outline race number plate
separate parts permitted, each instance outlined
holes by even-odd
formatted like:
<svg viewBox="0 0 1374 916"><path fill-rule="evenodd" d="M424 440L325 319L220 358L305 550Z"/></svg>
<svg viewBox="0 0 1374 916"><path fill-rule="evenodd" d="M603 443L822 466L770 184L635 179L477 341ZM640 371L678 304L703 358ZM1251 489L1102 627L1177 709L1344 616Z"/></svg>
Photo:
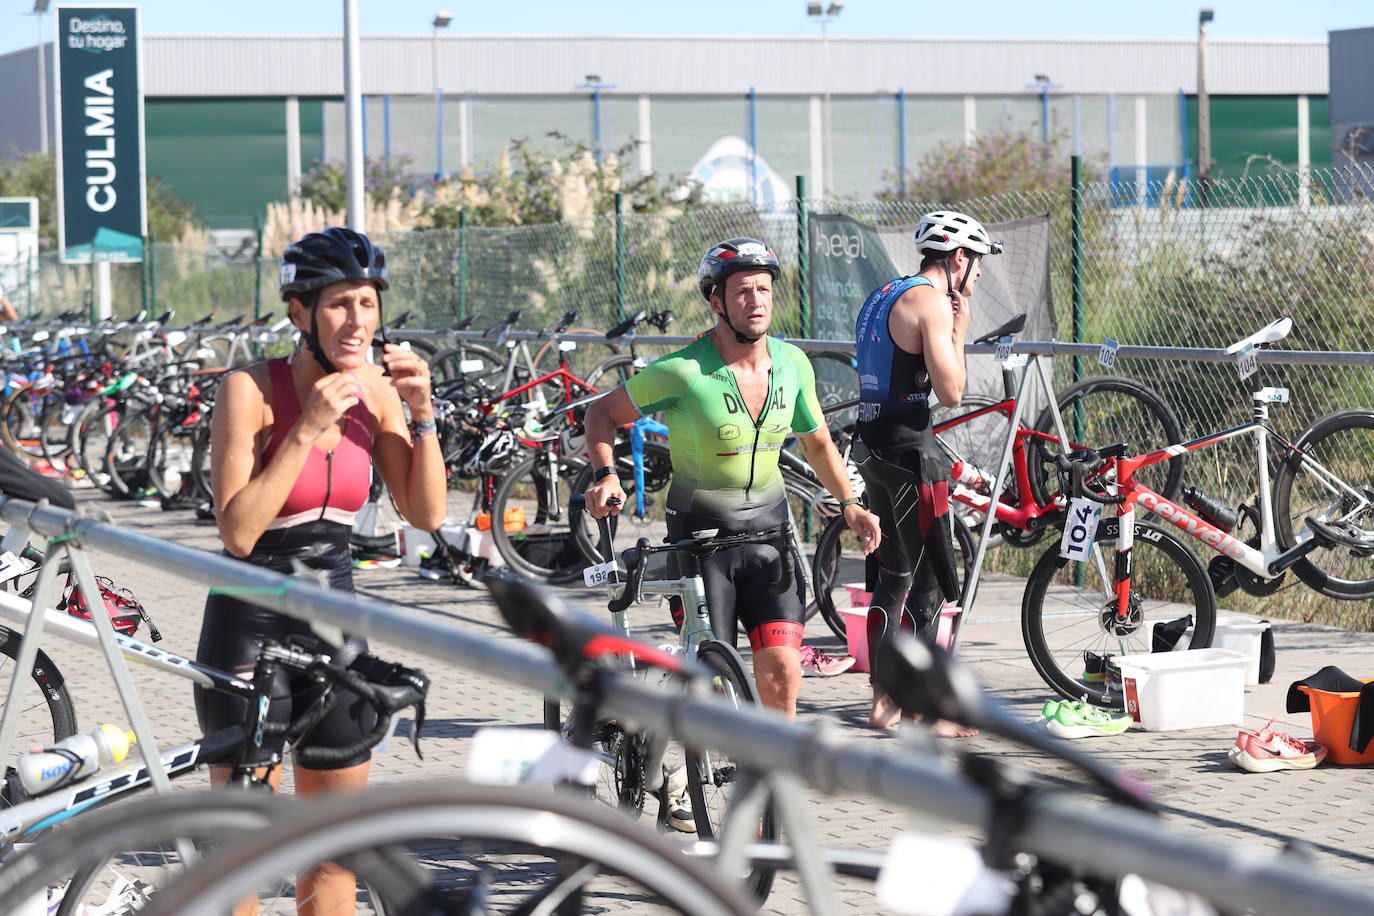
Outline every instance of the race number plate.
<svg viewBox="0 0 1374 916"><path fill-rule="evenodd" d="M1098 360L1099 364L1108 369L1112 368L1114 364L1119 345L1117 341L1110 338L1104 338L1098 354Z"/></svg>
<svg viewBox="0 0 1374 916"><path fill-rule="evenodd" d="M1239 375L1242 380L1249 377L1257 372L1257 354L1253 344L1249 344L1241 350L1238 356Z"/></svg>
<svg viewBox="0 0 1374 916"><path fill-rule="evenodd" d="M999 339L996 345L995 354L995 360L999 363L1005 363L1010 359L1014 338L1010 336L1006 336Z"/></svg>
<svg viewBox="0 0 1374 916"><path fill-rule="evenodd" d="M612 561L589 567L584 570L584 584L588 587L594 587L605 583L616 570L616 563Z"/></svg>
<svg viewBox="0 0 1374 916"><path fill-rule="evenodd" d="M1071 501L1061 543L1060 556L1079 562L1088 560L1102 511L1102 505L1084 497L1078 497Z"/></svg>
<svg viewBox="0 0 1374 916"><path fill-rule="evenodd" d="M571 781L586 785L593 785L597 775L598 759L594 754L566 743L559 732L522 728L487 727L474 731L466 772L468 779L474 783L505 785L521 784L550 785Z"/></svg>

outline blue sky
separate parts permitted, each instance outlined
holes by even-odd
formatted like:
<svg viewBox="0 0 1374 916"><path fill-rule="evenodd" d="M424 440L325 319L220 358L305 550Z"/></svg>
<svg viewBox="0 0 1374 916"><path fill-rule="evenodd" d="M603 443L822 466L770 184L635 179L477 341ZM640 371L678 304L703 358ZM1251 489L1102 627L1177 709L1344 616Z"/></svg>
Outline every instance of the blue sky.
<svg viewBox="0 0 1374 916"><path fill-rule="evenodd" d="M455 14L446 34L542 34L819 35L819 25L807 18L805 0L758 0L740 5L674 0L510 0L480 4L467 0L357 0L362 34L429 34L434 14L441 9ZM974 4L952 3L944 6L924 0L850 0L830 27L830 36L1143 37L1194 38L1201 3L1158 0L1149 4L1079 0L1056 2L1025 0L983 0ZM141 4L145 34L225 33L230 34L341 34L343 0L239 0L213 4L196 0L147 0ZM1325 39L1329 30L1374 26L1374 6L1367 0L1231 0L1209 0L1217 13L1208 33L1214 39L1280 38ZM38 38L32 0L0 0L0 54L35 44ZM50 38L52 16L46 16Z"/></svg>

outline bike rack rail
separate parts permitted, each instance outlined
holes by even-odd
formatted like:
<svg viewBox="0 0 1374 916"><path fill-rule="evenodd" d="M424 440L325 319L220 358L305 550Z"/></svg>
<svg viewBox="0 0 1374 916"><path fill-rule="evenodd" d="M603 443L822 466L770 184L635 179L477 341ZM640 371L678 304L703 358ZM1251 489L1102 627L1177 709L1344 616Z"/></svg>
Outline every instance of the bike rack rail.
<svg viewBox="0 0 1374 916"><path fill-rule="evenodd" d="M568 694L572 688L545 650L527 643L470 632L387 601L331 591L308 579L289 577L180 544L132 532L47 505L9 499L0 502L0 517L18 530L57 542L73 556L82 588L95 589L84 550L93 547L227 591L255 605L307 621L325 634L342 630L390 641L413 651L525 687L538 694ZM867 793L957 823L977 827L987 826L993 809L986 792L935 752L919 752L907 743L895 754L868 742L846 739L832 721L799 726L768 710L732 707L709 696L669 692L631 678L615 678L605 694L607 713L629 721L650 722L689 742L724 749L758 768L772 791L785 791L789 781L803 780L824 791ZM1374 912L1374 889L1320 875L1299 857L1226 848L1170 830L1143 813L1114 806L1085 806L1079 796L1044 791L1029 798L1014 840L1029 851L1118 873L1132 873L1236 907L1297 916ZM814 912L838 913L827 864L814 855L800 860L801 876ZM36 652L43 615L28 615L21 599L0 601L0 616L28 621L23 646ZM117 648L107 619L94 614L108 652ZM28 678L17 676L9 694L13 704ZM720 843L725 855L740 842L727 833ZM92 607L101 607L99 593L87 592ZM809 830L792 838L799 847Z"/></svg>

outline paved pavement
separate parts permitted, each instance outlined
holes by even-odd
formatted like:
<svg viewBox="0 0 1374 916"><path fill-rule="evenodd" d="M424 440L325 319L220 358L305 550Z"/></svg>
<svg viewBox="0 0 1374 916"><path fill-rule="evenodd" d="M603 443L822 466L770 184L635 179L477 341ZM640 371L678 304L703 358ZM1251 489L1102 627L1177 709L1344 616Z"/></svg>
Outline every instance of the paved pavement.
<svg viewBox="0 0 1374 916"><path fill-rule="evenodd" d="M1232 769L1225 755L1237 732L1234 726L1159 733L1136 731L1081 743L1110 764L1134 771L1156 790L1171 826L1224 844L1275 849L1290 840L1304 840L1322 874L1374 884L1374 810L1368 800L1369 772L1363 768L1328 767L1255 776ZM537 725L541 698L529 690L386 646L373 646L381 655L423 665L433 678L423 762L399 742L374 764L374 782L387 783L461 773L472 732L486 725ZM1017 621L1022 585L1018 579L986 577L961 652L987 690L1019 715L1032 720L1049 694L1032 668L1022 646ZM1271 718L1296 735L1311 736L1307 714L1286 715L1283 708L1288 684L1332 663L1355 675L1374 674L1374 636L1293 622L1276 622L1277 672L1270 684L1246 689L1245 728L1257 729ZM134 589L166 636L164 648L193 656L206 588L165 573L97 552L95 569ZM504 637L504 628L485 593L423 580L405 568L359 572L359 589L464 627ZM825 843L883 849L912 822L911 814L879 800L811 794L812 809ZM902 737L864 728L870 692L865 674L804 679L799 713L803 721L829 716L857 740L884 743L900 754ZM54 642L45 646L69 681L83 729L104 721L126 721L101 658L94 651ZM107 511L114 522L130 530L208 550L219 549L215 527L184 512L164 512L81 493L81 503ZM195 736L195 715L187 682L138 667L133 674L159 742L182 742ZM1015 762L1055 780L1074 781L1074 774L1056 761L991 737L947 743ZM791 914L809 912L799 885L791 875L782 875L765 912ZM865 913L878 910L870 884L842 879L839 894L844 905ZM830 652L841 648L818 616L807 629L807 640ZM591 593L569 590L569 596L591 612L605 608ZM658 641L668 641L669 627L664 623L639 631Z"/></svg>

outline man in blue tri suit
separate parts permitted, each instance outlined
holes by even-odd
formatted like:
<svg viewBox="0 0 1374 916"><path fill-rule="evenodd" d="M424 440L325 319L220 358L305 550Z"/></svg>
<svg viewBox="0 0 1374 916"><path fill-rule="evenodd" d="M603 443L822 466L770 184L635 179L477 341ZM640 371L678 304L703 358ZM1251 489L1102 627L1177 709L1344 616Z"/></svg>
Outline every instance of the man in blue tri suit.
<svg viewBox="0 0 1374 916"><path fill-rule="evenodd" d="M960 403L967 378L963 349L970 316L969 301L981 275L980 258L1003 250L977 221L954 211L934 211L923 216L914 239L923 258L917 275L894 279L868 296L855 323L861 400L853 455L866 486L868 505L881 519L882 535L876 554L879 570L867 620L870 660L876 660L882 640L894 638L898 629L910 630L934 648L941 606L959 597L959 585L948 510L948 466L934 441L929 400L932 393L946 407ZM900 710L875 682L869 726L889 729L900 720ZM941 721L933 726L938 734L963 737L976 731Z"/></svg>

